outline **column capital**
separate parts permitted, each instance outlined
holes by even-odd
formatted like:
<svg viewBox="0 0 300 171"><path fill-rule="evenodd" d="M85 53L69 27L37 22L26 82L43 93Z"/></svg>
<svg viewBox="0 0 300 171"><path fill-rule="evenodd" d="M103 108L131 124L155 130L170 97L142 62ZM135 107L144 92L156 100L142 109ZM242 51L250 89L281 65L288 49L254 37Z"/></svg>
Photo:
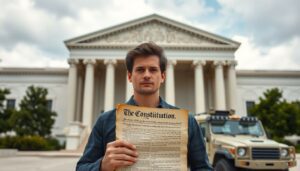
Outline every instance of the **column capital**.
<svg viewBox="0 0 300 171"><path fill-rule="evenodd" d="M175 66L177 63L177 61L175 60L171 60L173 59L167 61L167 65L171 65Z"/></svg>
<svg viewBox="0 0 300 171"><path fill-rule="evenodd" d="M112 64L110 65L116 65L117 64L117 60L113 59L105 59L104 62L105 66L106 65Z"/></svg>
<svg viewBox="0 0 300 171"><path fill-rule="evenodd" d="M85 65L90 64L94 65L96 63L96 59L84 59L83 62Z"/></svg>
<svg viewBox="0 0 300 171"><path fill-rule="evenodd" d="M195 66L201 65L204 66L206 65L206 61L204 60L194 60L192 65Z"/></svg>
<svg viewBox="0 0 300 171"><path fill-rule="evenodd" d="M235 67L237 65L237 61L236 60L232 60L230 61L226 61L226 65L227 65L231 67Z"/></svg>
<svg viewBox="0 0 300 171"><path fill-rule="evenodd" d="M68 57L68 61L67 59L69 65L75 65L79 63L79 59L69 58Z"/></svg>
<svg viewBox="0 0 300 171"><path fill-rule="evenodd" d="M226 62L225 61L217 60L215 61L213 61L213 65L216 66L221 66L226 64Z"/></svg>

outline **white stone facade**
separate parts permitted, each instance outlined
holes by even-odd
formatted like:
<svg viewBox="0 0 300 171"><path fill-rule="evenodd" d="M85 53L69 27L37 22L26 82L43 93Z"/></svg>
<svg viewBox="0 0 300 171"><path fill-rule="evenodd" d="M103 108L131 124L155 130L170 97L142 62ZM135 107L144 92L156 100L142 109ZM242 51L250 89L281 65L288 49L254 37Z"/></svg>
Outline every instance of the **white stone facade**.
<svg viewBox="0 0 300 171"><path fill-rule="evenodd" d="M16 108L22 99L28 86L32 85L46 87L49 92L48 99L53 100L53 104L52 109L58 113L54 127L53 132L56 135L64 135L64 127L68 126L68 117L67 113L69 100L68 99L68 69L62 69L54 68L50 69L16 68L0 68L0 88L10 88L11 94L7 97L10 99L16 99ZM283 91L283 97L289 101L300 100L300 71L265 71L237 70L237 86L236 112L240 115L247 115L246 102L249 101L258 102L259 97L268 89L274 88L276 87ZM205 101L202 100L203 96L197 96L199 105L197 105L194 99L196 91L194 89L196 84L192 68L191 70L185 70L180 68L178 69L175 68L175 105L183 106L193 112L197 111L197 106L207 106L209 98L205 98ZM94 122L104 108L104 90L105 74L94 84L99 85L99 88L95 88L95 93L96 95L94 104L99 104L94 107L94 112L92 115L92 123ZM119 83L115 85L115 97L114 104L121 103L126 100L126 85L127 83L125 73L117 67L115 75ZM82 116L78 117L78 114L75 115L75 120L82 121ZM164 91L164 84L161 90L161 95L165 98ZM204 94L207 94L207 88L204 92ZM124 68L122 63L120 67ZM187 78L186 75L192 75ZM102 85L98 83L102 81Z"/></svg>
<svg viewBox="0 0 300 171"><path fill-rule="evenodd" d="M275 88L279 88L283 92L283 96L287 101L291 101L300 100L300 70L298 71L238 71L237 74L237 104L236 102L237 108L237 112L242 115L246 115L247 111L246 106L247 101L259 102L259 97L263 96L263 93L268 89Z"/></svg>
<svg viewBox="0 0 300 171"><path fill-rule="evenodd" d="M68 74L68 70L59 68L38 68L40 69L34 68L0 68L0 88L7 88L10 90L10 94L6 97L9 99L15 99L16 101L15 107L18 109L19 108L19 104L23 98L25 94L28 87L32 85L47 88L48 92L47 99L52 100L52 109L59 115L56 117L56 121L52 130L53 134L62 136L65 134L64 129L66 125L68 119L66 117L67 106L66 101L68 100L66 91L67 91Z"/></svg>
<svg viewBox="0 0 300 171"><path fill-rule="evenodd" d="M168 61L166 73L168 77L160 90L160 94L166 101L179 107L187 109L194 113L202 113L214 108L224 110L235 109L238 114L247 115L246 102L257 102L258 98L266 89L277 87L283 90L285 98L289 100L300 100L300 71L235 71L236 62L233 56L240 44L226 38L156 15L152 15L65 41L70 54L68 59L69 69L39 69L17 68L0 68L0 88L8 88L12 91L8 98L15 98L18 104L25 93L26 88L31 85L42 86L49 90L49 99L53 100L53 110L58 113L53 133L57 135L61 135L68 131L67 127L71 125L69 129L71 143L67 144L70 148L78 147L83 136L73 130L83 130L83 126L91 128L99 114L113 108L116 104L125 102L133 93L132 85L128 82L124 61L127 50L143 42L153 41L164 48ZM73 126L80 125L80 129Z"/></svg>

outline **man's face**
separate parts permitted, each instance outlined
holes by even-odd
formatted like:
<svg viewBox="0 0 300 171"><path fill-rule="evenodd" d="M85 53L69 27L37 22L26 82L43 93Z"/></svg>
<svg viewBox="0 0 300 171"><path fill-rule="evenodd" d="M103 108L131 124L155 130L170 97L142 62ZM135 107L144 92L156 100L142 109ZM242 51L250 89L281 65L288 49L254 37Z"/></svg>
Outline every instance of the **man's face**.
<svg viewBox="0 0 300 171"><path fill-rule="evenodd" d="M159 90L161 83L163 83L165 79L165 73L162 73L160 69L158 56L152 55L153 56L142 57L138 57L134 60L132 73L128 73L128 77L130 82L132 82L135 93L142 95L148 95L155 94Z"/></svg>

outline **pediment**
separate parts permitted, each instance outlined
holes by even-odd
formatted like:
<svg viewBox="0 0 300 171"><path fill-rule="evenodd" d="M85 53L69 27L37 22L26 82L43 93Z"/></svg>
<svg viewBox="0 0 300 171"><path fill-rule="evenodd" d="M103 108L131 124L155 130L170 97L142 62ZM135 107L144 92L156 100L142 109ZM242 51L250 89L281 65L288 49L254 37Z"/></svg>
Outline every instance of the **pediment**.
<svg viewBox="0 0 300 171"><path fill-rule="evenodd" d="M151 21L151 22L140 25L133 28L124 30L117 32L109 34L102 35L98 37L96 37L79 42L80 43L103 44L132 44L136 43L136 44L144 42L152 41L157 43L166 45L169 44L195 44L202 45L225 44L219 41L215 41L211 39L208 39L200 35L195 34L178 29L156 21Z"/></svg>
<svg viewBox="0 0 300 171"><path fill-rule="evenodd" d="M239 43L226 38L221 37L187 25L159 16L154 14L143 18L132 21L109 28L85 35L70 40L64 41L68 48L77 47L123 47L134 46L143 42L147 42L152 41L156 43L165 47L216 47L231 48L236 49L239 47Z"/></svg>

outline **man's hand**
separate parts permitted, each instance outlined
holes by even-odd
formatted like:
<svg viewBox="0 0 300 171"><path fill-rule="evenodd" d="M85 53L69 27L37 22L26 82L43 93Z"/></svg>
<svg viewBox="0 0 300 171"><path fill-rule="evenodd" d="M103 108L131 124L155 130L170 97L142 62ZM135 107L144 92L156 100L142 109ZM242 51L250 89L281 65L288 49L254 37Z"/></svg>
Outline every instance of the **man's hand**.
<svg viewBox="0 0 300 171"><path fill-rule="evenodd" d="M102 161L101 167L101 171L113 171L117 169L118 168L133 165L137 160L138 154L135 146L126 141L122 140L117 140L107 144L107 146L105 154Z"/></svg>

